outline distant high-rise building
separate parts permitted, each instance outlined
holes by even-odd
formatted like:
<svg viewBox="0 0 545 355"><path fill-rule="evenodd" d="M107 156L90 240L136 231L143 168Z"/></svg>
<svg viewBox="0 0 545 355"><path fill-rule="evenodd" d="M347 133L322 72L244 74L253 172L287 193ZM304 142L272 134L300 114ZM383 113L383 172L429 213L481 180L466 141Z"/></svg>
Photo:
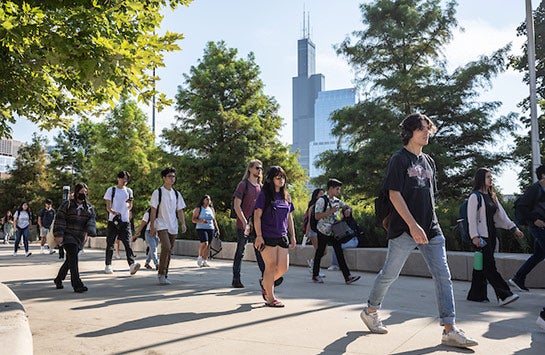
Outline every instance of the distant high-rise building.
<svg viewBox="0 0 545 355"><path fill-rule="evenodd" d="M347 89L343 89L319 92L318 96L315 102L315 115L314 134L315 140L309 143L309 160L310 164L309 173L309 178L317 177L323 173L323 169L315 167L314 163L317 159L318 155L328 150L336 150L338 147L338 139L332 135L333 122L330 119L331 114L335 111L344 107L353 106L356 102L356 91L353 87ZM346 149L346 145L341 140L340 145L341 149Z"/></svg>
<svg viewBox="0 0 545 355"><path fill-rule="evenodd" d="M293 115L292 152L299 151L299 163L308 173L311 178L320 175L322 171L315 168L314 162L318 154L328 150L337 148L336 140L331 136L331 129L332 125L329 117L332 112L343 107L355 105L355 88L329 91L325 91L325 75L315 73L316 56L314 43L310 39L309 31L307 25L303 24L303 38L298 40L298 61L297 76L292 78L293 92Z"/></svg>
<svg viewBox="0 0 545 355"><path fill-rule="evenodd" d="M292 151L299 151L299 162L303 169L308 170L310 166L309 157L309 143L315 140L314 133L315 101L318 96L318 93L324 90L325 82L324 75L315 73L315 44L310 40L309 32L304 28L303 38L298 41L298 75L292 78L293 92L292 91L293 107L292 105L293 118Z"/></svg>
<svg viewBox="0 0 545 355"><path fill-rule="evenodd" d="M15 162L17 155L18 149L24 143L19 141L8 139L0 139L0 175L3 179L9 171L15 166Z"/></svg>

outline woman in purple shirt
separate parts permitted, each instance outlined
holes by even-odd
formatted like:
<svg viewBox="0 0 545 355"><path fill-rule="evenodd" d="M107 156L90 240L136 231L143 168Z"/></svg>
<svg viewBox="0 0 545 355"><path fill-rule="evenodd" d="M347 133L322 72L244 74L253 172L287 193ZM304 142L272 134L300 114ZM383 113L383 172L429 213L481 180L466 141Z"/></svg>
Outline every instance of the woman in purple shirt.
<svg viewBox="0 0 545 355"><path fill-rule="evenodd" d="M285 307L282 303L274 297L274 281L282 276L287 272L289 264L289 257L288 248L294 249L296 244L293 220L291 213L294 209L290 196L286 188L287 182L285 171L280 166L272 166L266 174L265 182L255 204L254 219L254 224L256 235L255 248L261 251L265 264L264 278L260 281L263 297L268 307Z"/></svg>

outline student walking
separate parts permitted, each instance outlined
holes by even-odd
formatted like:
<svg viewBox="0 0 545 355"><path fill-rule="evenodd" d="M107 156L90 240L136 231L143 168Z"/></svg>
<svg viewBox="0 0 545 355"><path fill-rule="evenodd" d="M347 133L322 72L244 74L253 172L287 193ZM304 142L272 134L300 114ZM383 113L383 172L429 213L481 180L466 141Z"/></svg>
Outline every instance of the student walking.
<svg viewBox="0 0 545 355"><path fill-rule="evenodd" d="M505 212L494 191L492 172L485 168L481 168L475 173L473 191L467 201L469 234L475 247L483 253L483 270L473 270L471 287L467 296L467 300L479 302L488 302L487 291L487 281L491 284L496 294L500 306L504 306L517 300L520 296L510 291L509 287L497 270L494 257L494 253L497 242L497 228L508 229L515 233L517 237L522 238L523 234L509 218Z"/></svg>
<svg viewBox="0 0 545 355"><path fill-rule="evenodd" d="M55 211L52 207L52 199L46 199L44 203L46 205L41 209L38 214L38 220L39 232L41 240L41 244L40 253L43 254L47 251L48 254L52 254L56 252L47 245L46 249L46 237L49 231L55 216Z"/></svg>
<svg viewBox="0 0 545 355"><path fill-rule="evenodd" d="M210 244L215 234L219 236L220 232L215 216L215 211L211 199L209 195L204 195L201 199L198 206L194 209L192 217L192 223L196 224L196 231L200 241L197 263L198 267L209 267L208 258L210 254Z"/></svg>
<svg viewBox="0 0 545 355"><path fill-rule="evenodd" d="M159 244L159 240L157 236L152 236L150 233L150 214L151 208L149 207L145 212L142 218L141 223L137 228L133 237L132 242L136 241L139 235L141 235L142 229L146 228L145 229L145 239L147 246L147 256L144 267L147 269L152 269L150 263L153 259L154 266L157 271L159 267L159 263L157 253L157 249Z"/></svg>
<svg viewBox="0 0 545 355"><path fill-rule="evenodd" d="M367 304L359 316L372 333L387 334L388 330L383 324L378 313L384 298L390 286L397 278L410 253L417 247L424 258L435 283L440 323L444 328L442 336L442 344L457 347L469 347L479 345L476 341L470 338L461 330L455 327L455 308L451 277L446 258L445 240L435 212L436 168L433 159L428 155L422 152L422 148L428 144L430 134L436 131L435 125L427 116L420 114L411 114L401 123L401 134L404 146L390 158L383 187L387 190L393 209L388 223L387 234L389 239L387 256L381 271L377 275L369 295Z"/></svg>
<svg viewBox="0 0 545 355"><path fill-rule="evenodd" d="M28 203L25 201L21 203L21 204L15 213L13 217L16 231L16 236L14 246L14 251L13 256L17 256L19 245L22 238L26 257L28 257L33 254L29 250L29 235L30 227L32 219L32 213Z"/></svg>
<svg viewBox="0 0 545 355"><path fill-rule="evenodd" d="M294 207L286 187L287 179L285 171L280 166L272 166L266 176L265 182L255 204L254 223L256 235L255 248L261 251L265 265L263 278L260 282L263 297L268 307L284 307L283 303L276 299L274 292L274 281L280 278L287 272L289 265L289 259L288 248L294 249L296 244L292 214Z"/></svg>
<svg viewBox="0 0 545 355"><path fill-rule="evenodd" d="M57 276L54 280L57 289L63 289L64 287L62 283L69 270L71 275L70 279L74 292L79 293L87 292L88 288L83 283L80 277L78 261L78 253L82 249L86 235L95 236L96 232L95 211L92 205L88 201L88 189L85 183L80 183L75 186L75 197L62 203L57 212L56 218L53 229L54 236L57 243L62 244L66 255L66 259L60 268Z"/></svg>
<svg viewBox="0 0 545 355"><path fill-rule="evenodd" d="M107 189L103 197L106 202L106 208L109 213L107 231L107 242L105 254L105 268L104 272L107 274L113 274L112 261L114 250L114 244L117 237L124 245L130 275L134 275L140 268L140 264L135 262L132 248L130 244L131 234L130 222L129 218L133 203L134 196L132 190L126 186L130 180L130 174L126 171L120 171L117 175L117 185Z"/></svg>
<svg viewBox="0 0 545 355"><path fill-rule="evenodd" d="M242 179L237 186L234 195L234 200L233 205L237 217L236 221L237 235L237 246L235 254L233 258L233 271L232 288L243 288L244 286L241 281L241 266L245 251L245 247L249 239L249 235L245 235L245 230L249 229L249 218L253 215L256 200L261 190L261 186L263 167L262 162L256 159L249 162ZM265 266L260 251L254 248L257 263L263 276ZM277 284L278 286L281 281L278 281Z"/></svg>
<svg viewBox="0 0 545 355"><path fill-rule="evenodd" d="M178 232L178 223L180 223L182 233L186 232L187 228L183 211L186 206L185 202L180 192L175 190L173 186L176 180L176 169L173 167L167 167L160 172L163 180L163 186L155 190L152 194L150 202L150 236L158 236L161 244L161 249L158 273L158 280L160 285L168 285L172 284L168 278L168 273L171 255Z"/></svg>
<svg viewBox="0 0 545 355"><path fill-rule="evenodd" d="M525 286L526 277L539 263L545 259L545 165L540 165L535 172L539 181L531 185L518 200L516 207L528 226L530 232L534 238L534 246L533 253L519 269L509 281L511 285L521 292L530 290Z"/></svg>
<svg viewBox="0 0 545 355"><path fill-rule="evenodd" d="M3 226L4 240L4 244L9 244L9 240L14 234L14 219L12 214L10 210L7 210L7 211L5 215L2 220Z"/></svg>

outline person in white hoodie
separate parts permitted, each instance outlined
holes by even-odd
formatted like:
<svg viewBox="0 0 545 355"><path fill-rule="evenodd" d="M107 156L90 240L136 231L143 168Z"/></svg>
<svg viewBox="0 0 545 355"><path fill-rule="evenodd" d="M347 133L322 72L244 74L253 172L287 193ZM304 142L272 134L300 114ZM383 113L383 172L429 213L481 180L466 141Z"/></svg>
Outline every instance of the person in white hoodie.
<svg viewBox="0 0 545 355"><path fill-rule="evenodd" d="M466 300L478 302L489 302L487 295L487 281L494 289L500 306L504 306L517 300L519 296L511 291L507 283L497 271L494 255L497 241L497 228L508 229L515 233L517 237L522 238L523 234L512 220L510 220L494 192L492 172L486 168L479 168L475 174L473 192L468 199L468 216L469 234L476 249L483 253L483 270L473 270L471 287Z"/></svg>

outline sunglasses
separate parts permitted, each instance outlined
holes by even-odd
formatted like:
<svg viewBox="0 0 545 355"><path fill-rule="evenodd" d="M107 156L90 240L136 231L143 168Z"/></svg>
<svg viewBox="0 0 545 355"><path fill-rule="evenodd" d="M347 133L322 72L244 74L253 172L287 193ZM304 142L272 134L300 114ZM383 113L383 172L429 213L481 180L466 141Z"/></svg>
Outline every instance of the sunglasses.
<svg viewBox="0 0 545 355"><path fill-rule="evenodd" d="M260 166L253 167L257 170L263 170L263 167L261 166Z"/></svg>

